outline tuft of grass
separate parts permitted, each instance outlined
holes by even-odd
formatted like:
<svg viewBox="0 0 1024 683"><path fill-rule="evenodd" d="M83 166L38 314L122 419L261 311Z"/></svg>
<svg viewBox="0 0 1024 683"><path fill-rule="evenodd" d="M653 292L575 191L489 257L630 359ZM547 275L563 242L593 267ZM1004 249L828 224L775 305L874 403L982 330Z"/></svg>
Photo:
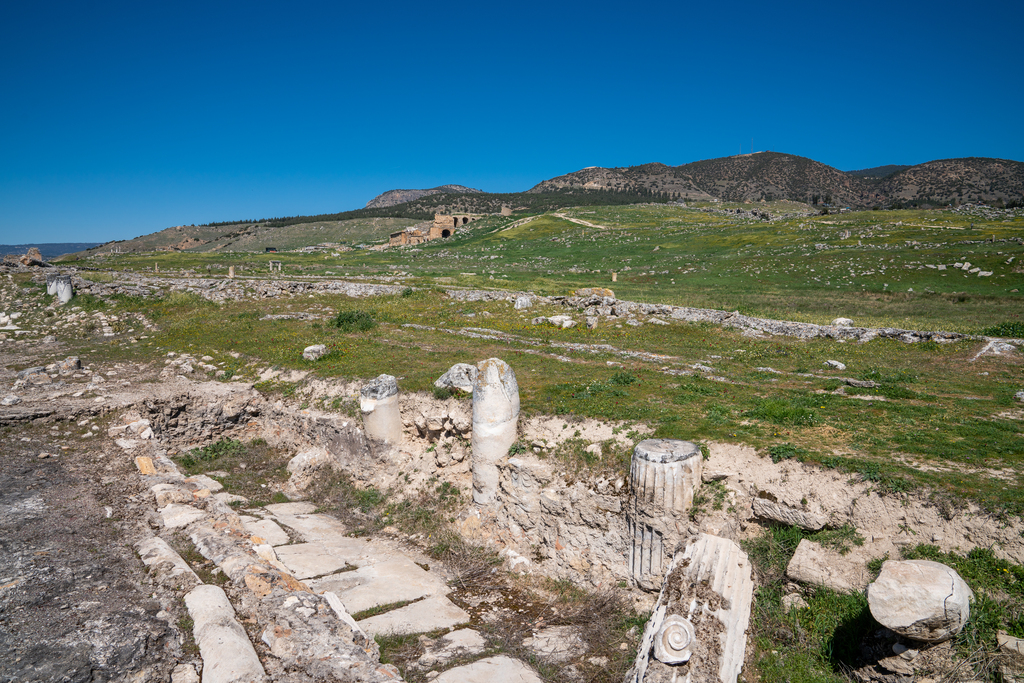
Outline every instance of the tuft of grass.
<svg viewBox="0 0 1024 683"><path fill-rule="evenodd" d="M763 420L782 426L813 426L819 422L818 414L814 409L808 408L792 400L774 399L764 399L756 407L744 413L745 416Z"/></svg>
<svg viewBox="0 0 1024 683"><path fill-rule="evenodd" d="M774 463L778 463L784 460L794 458L801 460L808 454L808 450L796 446L788 442L774 445L768 448L769 455Z"/></svg>
<svg viewBox="0 0 1024 683"><path fill-rule="evenodd" d="M335 317L331 319L329 324L343 332L367 331L376 327L377 323L372 314L366 311L358 310L340 311Z"/></svg>

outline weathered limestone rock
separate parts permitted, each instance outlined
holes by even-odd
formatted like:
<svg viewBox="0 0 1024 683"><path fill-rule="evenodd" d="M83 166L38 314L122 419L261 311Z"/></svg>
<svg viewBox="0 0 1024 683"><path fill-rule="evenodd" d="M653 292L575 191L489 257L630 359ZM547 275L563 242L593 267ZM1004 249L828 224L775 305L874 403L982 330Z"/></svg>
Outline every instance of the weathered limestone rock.
<svg viewBox="0 0 1024 683"><path fill-rule="evenodd" d="M571 626L551 626L538 631L523 641L523 646L529 649L541 657L558 662L568 661L582 655L587 649L586 643L583 639L578 628Z"/></svg>
<svg viewBox="0 0 1024 683"><path fill-rule="evenodd" d="M394 376L383 374L361 387L360 407L367 436L390 446L399 444L402 437L402 422L399 408L397 380Z"/></svg>
<svg viewBox="0 0 1024 683"><path fill-rule="evenodd" d="M317 447L299 453L287 463L287 469L290 474L288 485L298 491L304 490L312 484L317 472L332 461L332 457L326 449Z"/></svg>
<svg viewBox="0 0 1024 683"><path fill-rule="evenodd" d="M245 632L235 619L235 613L223 590L217 586L200 585L185 596L185 602L193 622L193 635L203 659L203 683L259 683L266 680L262 666L256 653Z"/></svg>
<svg viewBox="0 0 1024 683"><path fill-rule="evenodd" d="M701 482L702 459L699 446L691 442L663 439L647 439L636 445L632 459L630 475L630 502L627 514L627 522L632 541L629 557L629 572L636 584L647 590L657 590L660 586L668 562L688 525L688 511L692 505L694 492Z"/></svg>
<svg viewBox="0 0 1024 683"><path fill-rule="evenodd" d="M520 404L517 380L511 367L500 359L490 358L477 365L478 372L473 391L472 463L474 503L482 505L493 502L497 492L499 480L498 461L506 457L516 438Z"/></svg>
<svg viewBox="0 0 1024 683"><path fill-rule="evenodd" d="M752 509L755 516L763 519L767 519L791 526L796 526L811 531L822 530L828 521L823 516L778 503L767 498L757 497L752 500Z"/></svg>
<svg viewBox="0 0 1024 683"><path fill-rule="evenodd" d="M867 593L869 607L873 617L884 626L906 637L926 642L943 642L958 634L968 620L973 593L956 571L940 563L925 560L885 561L877 579L868 586Z"/></svg>
<svg viewBox="0 0 1024 683"><path fill-rule="evenodd" d="M453 366L434 382L434 386L441 388L451 388L460 390L472 394L478 371L477 367L466 363L458 363Z"/></svg>
<svg viewBox="0 0 1024 683"><path fill-rule="evenodd" d="M139 555L146 566L150 569L150 573L162 584L182 588L191 588L202 583L200 579L174 549L162 539L158 537L152 537L136 544Z"/></svg>
<svg viewBox="0 0 1024 683"><path fill-rule="evenodd" d="M206 513L190 505L172 503L159 510L164 526L169 529L180 528L185 527L197 521L206 517Z"/></svg>
<svg viewBox="0 0 1024 683"><path fill-rule="evenodd" d="M832 320L830 324L837 327L851 327L854 325L854 321L852 319L841 317Z"/></svg>
<svg viewBox="0 0 1024 683"><path fill-rule="evenodd" d="M71 276L67 275L60 275L54 280L55 294L61 304L67 304L72 298L74 293Z"/></svg>
<svg viewBox="0 0 1024 683"><path fill-rule="evenodd" d="M303 357L305 360L314 361L318 360L322 357L327 354L327 346L322 344L307 346L303 352Z"/></svg>
<svg viewBox="0 0 1024 683"><path fill-rule="evenodd" d="M675 680L685 680L691 683L735 683L743 665L753 590L750 560L734 541L702 533L673 558L652 616L646 626L632 675L626 680L635 683Z"/></svg>
<svg viewBox="0 0 1024 683"><path fill-rule="evenodd" d="M840 361L834 360L827 360L824 364L828 367L832 369L841 370L846 370L846 365Z"/></svg>
<svg viewBox="0 0 1024 683"><path fill-rule="evenodd" d="M56 284L56 280L60 273L58 272L48 272L46 275L46 279L47 295L52 296L56 295L57 291Z"/></svg>
<svg viewBox="0 0 1024 683"><path fill-rule="evenodd" d="M529 309L532 305L532 300L529 296L521 295L516 297L514 304L515 310L522 310Z"/></svg>
<svg viewBox="0 0 1024 683"><path fill-rule="evenodd" d="M866 566L810 540L802 539L799 544L786 570L786 575L795 581L822 586L838 591L848 592L861 590L868 584L868 572Z"/></svg>
<svg viewBox="0 0 1024 683"><path fill-rule="evenodd" d="M417 661L417 665L421 667L431 667L449 660L455 657L475 654L483 651L487 645L486 641L477 631L470 629L459 629L441 637L435 642L429 642L425 647L426 651Z"/></svg>
<svg viewBox="0 0 1024 683"><path fill-rule="evenodd" d="M615 295L613 290L606 288L601 288L596 287L592 288L582 288L575 291L573 295L580 297L591 297L595 296L602 297L606 297L614 299Z"/></svg>

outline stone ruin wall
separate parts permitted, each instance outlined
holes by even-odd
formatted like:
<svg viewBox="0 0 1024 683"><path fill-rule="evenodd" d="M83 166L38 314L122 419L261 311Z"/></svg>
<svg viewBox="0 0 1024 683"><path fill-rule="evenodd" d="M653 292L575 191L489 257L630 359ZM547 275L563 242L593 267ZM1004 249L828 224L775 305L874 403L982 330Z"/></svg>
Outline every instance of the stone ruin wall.
<svg viewBox="0 0 1024 683"><path fill-rule="evenodd" d="M135 408L165 443L177 448L201 446L221 438L264 438L272 445L295 451L321 449L323 457L311 462L310 477L325 476L324 466L348 473L358 484L385 489L405 486L398 473L420 471L409 492L433 476L471 494L471 410L464 399L439 400L428 394L399 394L404 436L399 448L385 448L366 437L361 418L295 407L266 399L248 386L210 382L193 386L173 398L151 399ZM702 481L720 481L728 492L724 510L702 512L697 522L685 514L676 515L671 528L662 530L661 560L666 566L684 538L703 532L736 540L748 536L747 528L755 521L777 519L784 523L808 524L789 516L813 517L833 528L852 523L868 539L864 549L854 548L854 554L898 556L901 544L930 541L945 550L993 546L998 556L1017 562L1024 561L1024 547L1017 525L1003 526L973 506L950 516L923 497L902 500L884 497L866 484L849 485L848 476L787 461L775 465L751 449L711 443L711 458L697 475ZM629 557L654 550L635 530L646 526L633 508L645 502L631 499L631 484L624 476L572 475L542 451L505 458L498 465L498 487L494 505L468 506L457 520L457 528L467 539L499 548L513 570L541 573L599 587L624 581L644 584L642 573L630 572ZM315 379L301 391L348 397L358 394L358 387ZM899 528L928 529L927 535L902 537ZM814 490L803 502L798 491ZM652 580L647 590L658 588Z"/></svg>

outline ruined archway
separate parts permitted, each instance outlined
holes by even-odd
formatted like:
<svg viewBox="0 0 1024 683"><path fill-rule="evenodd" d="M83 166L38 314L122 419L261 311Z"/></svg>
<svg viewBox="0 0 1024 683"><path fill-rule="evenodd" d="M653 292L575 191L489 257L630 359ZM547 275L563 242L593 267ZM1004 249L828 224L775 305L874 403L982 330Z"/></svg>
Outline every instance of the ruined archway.
<svg viewBox="0 0 1024 683"><path fill-rule="evenodd" d="M453 217L453 227L457 227L458 225L458 217Z"/></svg>
<svg viewBox="0 0 1024 683"><path fill-rule="evenodd" d="M452 231L448 229L444 229L441 234L442 239L443 238L447 238L451 236L452 232Z"/></svg>
<svg viewBox="0 0 1024 683"><path fill-rule="evenodd" d="M464 216L463 218L462 216L462 223L465 224L469 222L469 218Z"/></svg>

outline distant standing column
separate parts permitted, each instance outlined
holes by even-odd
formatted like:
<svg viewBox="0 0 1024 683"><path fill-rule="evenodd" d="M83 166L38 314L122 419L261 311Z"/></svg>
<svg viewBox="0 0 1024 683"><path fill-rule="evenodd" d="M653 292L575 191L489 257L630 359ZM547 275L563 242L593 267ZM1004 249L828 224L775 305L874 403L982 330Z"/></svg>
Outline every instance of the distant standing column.
<svg viewBox="0 0 1024 683"><path fill-rule="evenodd" d="M479 363L473 391L472 463L474 503L484 505L495 501L499 476L497 462L507 456L509 449L516 440L520 404L517 380L511 367L501 359L491 358Z"/></svg>
<svg viewBox="0 0 1024 683"><path fill-rule="evenodd" d="M55 292L61 304L65 304L71 301L74 294L71 276L67 275L61 275L56 278L55 283Z"/></svg>
<svg viewBox="0 0 1024 683"><path fill-rule="evenodd" d="M235 275L235 269L233 265L229 267L228 278L230 279L234 279Z"/></svg>
<svg viewBox="0 0 1024 683"><path fill-rule="evenodd" d="M402 424L398 401L398 388L396 378L386 374L382 374L363 386L360 393L360 407L367 436L392 446L400 443L402 436Z"/></svg>
<svg viewBox="0 0 1024 683"><path fill-rule="evenodd" d="M630 573L637 585L647 590L655 590L660 588L668 562L675 550L676 545L683 539L688 522L688 511L692 507L694 493L701 481L702 459L699 446L691 442L665 439L647 439L637 445L632 458L630 477L630 502L627 511L627 523L632 536L632 543L628 560Z"/></svg>

